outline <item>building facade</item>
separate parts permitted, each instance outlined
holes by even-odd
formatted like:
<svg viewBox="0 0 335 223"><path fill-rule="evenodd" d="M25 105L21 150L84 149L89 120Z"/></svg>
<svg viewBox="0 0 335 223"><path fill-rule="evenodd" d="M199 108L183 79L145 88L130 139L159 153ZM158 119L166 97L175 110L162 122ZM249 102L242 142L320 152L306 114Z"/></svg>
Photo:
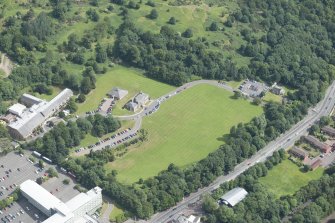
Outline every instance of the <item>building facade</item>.
<svg viewBox="0 0 335 223"><path fill-rule="evenodd" d="M32 106L28 108L17 117L15 121L11 123L7 126L10 134L14 138L19 140L23 140L29 137L37 127L42 125L44 121L60 110L61 108L65 106L69 99L73 96L73 92L69 89L65 89L61 92L54 98L49 102L40 99L40 100L35 99L36 97L26 94L24 94L24 99L25 103Z"/></svg>
<svg viewBox="0 0 335 223"><path fill-rule="evenodd" d="M67 223L82 222L97 223L94 219L89 216L102 206L102 190L99 186L92 189L85 193L81 193L74 197L72 199L65 203L61 201L42 187L35 182L31 180L27 180L20 185L20 189L23 196L33 205L48 217L43 223Z"/></svg>

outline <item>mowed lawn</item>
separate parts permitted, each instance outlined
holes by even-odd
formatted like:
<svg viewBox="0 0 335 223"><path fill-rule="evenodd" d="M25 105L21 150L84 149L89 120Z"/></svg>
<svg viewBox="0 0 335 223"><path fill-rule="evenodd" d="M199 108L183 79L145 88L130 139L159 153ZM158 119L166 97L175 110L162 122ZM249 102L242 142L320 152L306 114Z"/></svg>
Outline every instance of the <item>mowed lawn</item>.
<svg viewBox="0 0 335 223"><path fill-rule="evenodd" d="M281 163L276 166L271 170L269 171L268 175L259 179L260 182L267 187L268 190L275 194L276 197L278 198L283 195L291 195L298 191L300 187L307 185L309 181L318 179L322 176L324 168L319 168L314 171L310 171L306 173L300 171L298 166L291 161L287 159Z"/></svg>
<svg viewBox="0 0 335 223"><path fill-rule="evenodd" d="M117 103L117 110L121 112L121 107L138 92L143 91L144 93L148 93L151 98L157 98L173 90L175 87L144 77L141 71L134 69L121 66L117 66L110 70L105 74L101 75L97 77L96 88L92 91L86 96L86 100L83 104L78 104L78 109L77 113L80 114L97 109L101 101L112 88L116 86L128 90L128 95L121 101Z"/></svg>
<svg viewBox="0 0 335 223"><path fill-rule="evenodd" d="M155 175L160 171L166 169L171 162L182 167L197 161L205 157L211 152L217 149L219 145L224 143L220 140L223 135L228 133L231 127L241 122L248 122L254 117L262 114L262 108L257 106L251 105L248 101L240 99L239 100L231 99L232 93L211 85L202 84L191 88L173 97L169 100L163 103L158 111L152 115L145 118L143 122L143 128L149 132L148 141L130 150L125 156L111 163L107 164L106 168L109 170L114 169L118 170L118 178L121 182L130 184L141 178L147 178Z"/></svg>

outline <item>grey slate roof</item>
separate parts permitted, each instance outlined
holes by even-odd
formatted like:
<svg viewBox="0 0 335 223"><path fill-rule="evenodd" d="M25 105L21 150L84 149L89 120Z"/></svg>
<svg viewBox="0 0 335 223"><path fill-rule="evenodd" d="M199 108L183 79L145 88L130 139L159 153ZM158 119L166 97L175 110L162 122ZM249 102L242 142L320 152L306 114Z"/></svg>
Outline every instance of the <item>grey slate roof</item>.
<svg viewBox="0 0 335 223"><path fill-rule="evenodd" d="M126 106L128 109L134 111L138 109L138 104L131 101L127 103Z"/></svg>
<svg viewBox="0 0 335 223"><path fill-rule="evenodd" d="M149 95L144 93L139 93L139 94L135 96L134 101L139 104L142 105L143 105L148 101L149 97Z"/></svg>
<svg viewBox="0 0 335 223"><path fill-rule="evenodd" d="M303 157L307 157L309 154L308 152L303 149L296 146L294 147L293 148L289 150L289 152L297 156Z"/></svg>
<svg viewBox="0 0 335 223"><path fill-rule="evenodd" d="M323 131L328 134L333 135L335 135L335 129L329 126L324 126L323 128L322 126L322 131Z"/></svg>
<svg viewBox="0 0 335 223"><path fill-rule="evenodd" d="M107 94L111 97L115 97L119 99L119 100L126 96L128 93L128 91L117 87L115 87Z"/></svg>
<svg viewBox="0 0 335 223"><path fill-rule="evenodd" d="M220 198L222 200L226 203L232 206L234 206L241 201L246 197L248 193L245 189L238 187L229 191Z"/></svg>

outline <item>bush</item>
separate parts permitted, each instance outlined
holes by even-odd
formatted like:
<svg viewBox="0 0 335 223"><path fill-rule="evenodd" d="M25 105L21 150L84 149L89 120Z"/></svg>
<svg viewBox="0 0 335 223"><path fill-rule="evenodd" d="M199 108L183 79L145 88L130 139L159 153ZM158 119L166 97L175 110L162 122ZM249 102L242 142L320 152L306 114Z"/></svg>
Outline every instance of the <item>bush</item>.
<svg viewBox="0 0 335 223"><path fill-rule="evenodd" d="M175 17L171 17L168 22L169 24L174 25L176 24L176 20Z"/></svg>
<svg viewBox="0 0 335 223"><path fill-rule="evenodd" d="M83 94L78 94L80 95L76 98L76 102L81 103L82 103L86 100L86 96Z"/></svg>
<svg viewBox="0 0 335 223"><path fill-rule="evenodd" d="M158 17L158 13L156 9L152 9L154 10L151 10L150 14L147 16L151 19L157 19Z"/></svg>
<svg viewBox="0 0 335 223"><path fill-rule="evenodd" d="M212 22L209 28L210 31L218 31L219 30L219 26L218 26L217 22Z"/></svg>
<svg viewBox="0 0 335 223"><path fill-rule="evenodd" d="M190 38L193 37L193 31L189 28L188 29L187 28L183 34L181 35L186 38Z"/></svg>
<svg viewBox="0 0 335 223"><path fill-rule="evenodd" d="M47 171L47 173L48 173L50 177L58 177L58 174L54 168L50 167Z"/></svg>
<svg viewBox="0 0 335 223"><path fill-rule="evenodd" d="M69 179L65 179L62 181L64 183L62 184L69 185L70 181Z"/></svg>
<svg viewBox="0 0 335 223"><path fill-rule="evenodd" d="M156 6L154 2L155 1L150 0L147 2L147 6L148 5L152 7L155 7Z"/></svg>

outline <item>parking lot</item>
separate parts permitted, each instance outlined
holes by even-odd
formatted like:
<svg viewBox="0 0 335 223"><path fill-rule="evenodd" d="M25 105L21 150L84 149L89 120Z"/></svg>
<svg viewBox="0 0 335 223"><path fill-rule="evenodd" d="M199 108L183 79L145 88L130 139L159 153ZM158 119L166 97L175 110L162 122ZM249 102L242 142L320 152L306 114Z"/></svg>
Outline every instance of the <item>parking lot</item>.
<svg viewBox="0 0 335 223"><path fill-rule="evenodd" d="M239 90L244 94L251 97L258 97L260 96L262 92L267 92L269 89L270 88L263 83L261 83L256 81L250 80L246 80L239 86Z"/></svg>
<svg viewBox="0 0 335 223"><path fill-rule="evenodd" d="M28 158L31 154L27 152L23 155L12 152L0 158L0 176L1 180L0 185L0 191L1 192L0 200L4 199L9 195L23 182L29 179L34 180L46 174L45 170L52 166L46 163L43 170L40 169L37 163L32 163ZM18 202L14 202L9 206L0 211L0 223L9 222L23 222L27 223L34 222L41 222L46 219L46 216L29 203L25 198L21 198ZM42 186L51 193L61 200L65 202L80 193L73 188L75 184L69 177L62 173L58 173L59 178L52 178L43 183ZM63 179L69 179L70 183L67 185L63 184Z"/></svg>
<svg viewBox="0 0 335 223"><path fill-rule="evenodd" d="M30 222L41 222L45 220L46 218L47 217L32 205L24 198L23 198L18 201L19 202L14 202L11 206L4 209L0 215L1 219L0 217L2 223L9 222L32 223Z"/></svg>
<svg viewBox="0 0 335 223"><path fill-rule="evenodd" d="M98 111L103 113L104 114L111 114L113 102L113 99L109 98L108 99L104 99L101 103L98 109Z"/></svg>

